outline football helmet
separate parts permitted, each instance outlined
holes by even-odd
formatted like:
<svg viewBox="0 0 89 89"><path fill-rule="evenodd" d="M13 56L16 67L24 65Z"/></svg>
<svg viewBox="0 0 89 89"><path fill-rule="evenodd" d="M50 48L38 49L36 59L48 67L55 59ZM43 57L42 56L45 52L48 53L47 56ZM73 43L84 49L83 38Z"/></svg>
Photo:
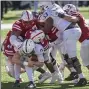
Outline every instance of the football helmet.
<svg viewBox="0 0 89 89"><path fill-rule="evenodd" d="M45 36L44 32L41 30L36 30L31 33L31 38L34 42L38 43L42 41L40 40L43 40Z"/></svg>
<svg viewBox="0 0 89 89"><path fill-rule="evenodd" d="M29 54L33 51L35 47L35 42L34 44L33 40L29 39L27 39L23 42L20 52L21 50L21 53L25 54Z"/></svg>
<svg viewBox="0 0 89 89"><path fill-rule="evenodd" d="M63 10L69 15L71 15L79 10L77 8L75 5L71 4L66 4L63 8Z"/></svg>
<svg viewBox="0 0 89 89"><path fill-rule="evenodd" d="M33 16L32 12L27 10L25 11L23 11L21 16L21 20L25 21L29 21L33 20L34 17Z"/></svg>

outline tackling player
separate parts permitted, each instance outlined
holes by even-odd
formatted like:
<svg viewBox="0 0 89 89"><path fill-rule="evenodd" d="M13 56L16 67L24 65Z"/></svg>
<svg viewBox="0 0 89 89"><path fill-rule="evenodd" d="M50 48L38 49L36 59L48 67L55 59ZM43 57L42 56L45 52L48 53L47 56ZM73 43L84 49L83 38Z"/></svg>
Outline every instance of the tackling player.
<svg viewBox="0 0 89 89"><path fill-rule="evenodd" d="M86 66L89 70L89 63L88 59L89 61L88 57L89 59L89 54L88 50L89 46L89 27L85 22L85 20L83 16L81 15L76 7L77 6L75 6L72 4L66 4L63 8L63 9L68 15L75 16L75 20L78 25L81 29L82 33L80 38L79 41L81 44L81 49L80 53L82 60L82 61L85 67ZM70 77L70 76L69 75L69 77ZM80 83L80 85L81 85L81 84Z"/></svg>
<svg viewBox="0 0 89 89"><path fill-rule="evenodd" d="M14 46L12 46L9 40L10 38L11 32L10 30L7 34L7 35L2 45L3 47L3 51L2 49L4 56L5 54L6 63L6 67L5 65L6 68L6 72L7 70L8 75L14 78L15 78L14 65L14 63L12 59L15 53ZM18 42L20 40L21 41L22 40L20 36L18 39ZM22 68L21 73L25 72L24 68L23 70ZM21 79L20 78L20 80L21 80Z"/></svg>
<svg viewBox="0 0 89 89"><path fill-rule="evenodd" d="M13 61L17 64L13 65L15 66L15 70L16 74L15 73L16 77L16 81L15 84L16 84L20 83L18 81L19 77L18 77L20 69L20 65L16 65L18 64L18 60L20 60L20 56L18 52L18 51L21 47L23 42L21 42L17 40L20 35L23 39L24 39L26 31L28 31L30 29L34 30L37 29L37 23L36 18L35 20L31 11L26 11L28 10L24 11L23 11L20 19L15 22L12 27L12 33L11 31L10 41L11 45L12 45L16 48L17 52L15 54L12 59L13 59ZM30 65L33 65L33 62L31 62ZM30 71L29 67L28 70L29 71Z"/></svg>

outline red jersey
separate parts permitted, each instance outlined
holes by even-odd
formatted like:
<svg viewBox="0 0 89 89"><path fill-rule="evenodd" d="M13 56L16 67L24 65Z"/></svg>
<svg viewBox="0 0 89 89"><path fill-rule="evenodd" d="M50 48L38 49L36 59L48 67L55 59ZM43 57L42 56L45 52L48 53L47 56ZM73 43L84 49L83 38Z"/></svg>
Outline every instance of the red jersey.
<svg viewBox="0 0 89 89"><path fill-rule="evenodd" d="M52 42L56 40L58 38L57 35L56 35L59 30L55 27L53 27L49 32L48 31L46 35L50 42Z"/></svg>
<svg viewBox="0 0 89 89"><path fill-rule="evenodd" d="M43 47L45 51L49 48L49 43L48 39L44 38L40 43ZM30 38L32 31L30 30L26 32L25 37L26 39L30 39Z"/></svg>
<svg viewBox="0 0 89 89"><path fill-rule="evenodd" d="M25 37L25 33L30 29L34 30L37 29L38 25L38 24L37 20L34 20L30 21L28 25L24 24L21 20L19 20L15 22L12 27L12 31L17 30L17 31L21 31L21 32L20 36Z"/></svg>
<svg viewBox="0 0 89 89"><path fill-rule="evenodd" d="M79 18L78 25L80 28L82 32L81 36L79 40L79 42L83 42L85 39L89 39L89 27L85 22L85 20L83 16L79 13L73 15L76 16Z"/></svg>
<svg viewBox="0 0 89 89"><path fill-rule="evenodd" d="M15 52L14 48L11 44L9 40L10 38L11 32L10 30L7 34L7 35L3 43L4 48L4 52L3 52L5 56L6 54L7 58L9 56L13 56Z"/></svg>
<svg viewBox="0 0 89 89"><path fill-rule="evenodd" d="M41 40L41 44L43 47L45 52L49 47L49 43L48 39L44 38L42 42Z"/></svg>

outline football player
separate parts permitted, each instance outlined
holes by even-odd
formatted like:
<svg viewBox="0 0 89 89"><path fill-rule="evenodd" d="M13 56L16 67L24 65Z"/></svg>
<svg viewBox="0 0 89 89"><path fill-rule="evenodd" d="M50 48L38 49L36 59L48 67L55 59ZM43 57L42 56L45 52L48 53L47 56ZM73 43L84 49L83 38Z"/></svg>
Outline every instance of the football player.
<svg viewBox="0 0 89 89"><path fill-rule="evenodd" d="M44 32L40 30L36 30L32 32L31 31L27 31L26 37L27 39L31 38L35 43L41 44L44 48L45 54L44 52L45 64L49 70L52 74L52 79L54 80L55 78L55 82L57 79L59 83L60 82L63 80L62 77L62 76L59 70L58 69L57 67L56 70L57 68L57 72L51 63L51 61L49 59L49 42L46 38L43 33ZM47 74L45 76L45 73L42 73L43 76L44 74L43 78L41 78L39 82L41 83L45 81L45 80L50 77L49 75L46 79ZM55 65L56 67L56 62Z"/></svg>
<svg viewBox="0 0 89 89"><path fill-rule="evenodd" d="M12 60L17 64L13 65L16 67L14 67L15 71L16 75L15 73L16 77L16 81L15 84L19 84L18 78L19 80L18 74L19 76L20 65L17 65L20 59L19 58L21 57L18 52L18 51L21 47L23 42L21 42L17 40L20 35L23 39L24 39L26 31L28 31L30 29L34 30L37 29L37 22L36 18L35 20L31 11L26 11L28 10L24 11L23 11L20 19L15 22L12 27L12 33L11 31L10 41L11 45L13 45L16 49L14 50L18 50L17 51L13 57ZM31 65L34 63L30 64L32 63L29 64Z"/></svg>
<svg viewBox="0 0 89 89"><path fill-rule="evenodd" d="M15 78L14 65L14 63L12 59L15 53L15 51L14 46L12 46L9 40L10 38L11 32L10 30L7 34L7 35L2 45L3 47L3 53L5 56L6 62L6 67L5 65L6 69L6 70L8 74L8 75L14 78ZM19 36L18 41L24 40L20 37ZM24 67L21 71L21 72L25 72ZM20 80L21 80L21 79L20 78Z"/></svg>
<svg viewBox="0 0 89 89"><path fill-rule="evenodd" d="M83 77L84 78L83 74L82 74L81 67L76 54L76 46L77 42L81 35L81 31L80 28L76 27L75 23L72 22L76 22L75 21L73 16L69 16L65 14L65 13L61 7L53 3L49 2L50 3L46 2L43 2L39 5L44 8L44 11L41 17L40 17L42 22L43 20L45 23L45 25L43 29L42 29L45 33L46 35L50 30L50 28L51 30L54 25L58 30L57 34L56 32L57 36L58 36L62 34L63 40L63 44L65 52L63 52L64 58L67 62L70 67L71 67L70 69L75 72L76 70L78 73L80 78L82 78ZM56 46L59 52L60 50L60 45L57 45L59 44L54 42L55 45L56 43L55 48ZM62 37L58 37L59 39ZM78 65L75 64L77 63ZM69 59L68 57L69 55ZM81 76L82 75L82 77Z"/></svg>
<svg viewBox="0 0 89 89"><path fill-rule="evenodd" d="M85 67L86 66L89 70L88 54L89 56L88 51L89 50L87 50L89 46L89 41L88 43L89 39L88 41L89 37L89 26L85 23L85 19L84 18L79 12L77 8L77 7L72 4L66 4L63 8L63 9L68 15L75 16L75 20L78 25L81 29L82 33L80 37L79 41L81 44L81 49L80 53L82 60L82 61ZM85 80L85 84L86 82L85 78L82 78L80 82L78 83L81 87L81 83L79 83L83 80ZM67 78L65 79L70 79L71 75Z"/></svg>

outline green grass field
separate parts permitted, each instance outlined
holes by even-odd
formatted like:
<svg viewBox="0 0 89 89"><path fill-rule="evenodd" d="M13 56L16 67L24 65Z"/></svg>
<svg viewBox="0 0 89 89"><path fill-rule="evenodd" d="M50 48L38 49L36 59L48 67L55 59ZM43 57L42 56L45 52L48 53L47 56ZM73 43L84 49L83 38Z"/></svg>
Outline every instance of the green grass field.
<svg viewBox="0 0 89 89"><path fill-rule="evenodd" d="M89 84L88 82L87 86L83 87L73 87L73 83L72 83L68 81L63 82L65 83L58 85L59 84L55 84L51 85L46 83L49 81L47 81L43 84L37 84L37 89L89 89ZM12 78L8 76L7 72L6 74L5 65L5 58L3 54L1 52L1 77L2 85L2 89L13 89L12 86L12 85L15 80L15 79ZM16 88L19 89L24 89L25 85L27 84L28 80L26 73L25 73L21 75L23 76L21 77L25 80L23 81L25 82L21 83L21 88ZM89 83L89 70L88 72L87 68L83 67L83 65L82 65L82 69L84 74L88 81ZM2 29L1 34L2 39L5 38L6 34L8 31L9 30L3 30ZM79 53L80 49L80 45L78 42L77 49L77 53L79 58L80 58L80 54ZM61 55L57 54L57 60L59 64L61 61L60 56ZM64 73L65 75L66 78L68 76L69 72L66 68ZM37 76L40 74L37 72L35 72L34 77L35 75L34 79L37 80ZM81 64L82 64L81 59L80 60Z"/></svg>
<svg viewBox="0 0 89 89"><path fill-rule="evenodd" d="M62 84L58 84L56 83L51 85L46 82L50 81L48 79L45 83L41 84L38 84L36 80L37 88L38 89L89 89L89 72L86 67L85 67L82 65L82 69L85 76L88 81L88 84L84 87L73 87L73 83L70 81L71 82L67 81L63 81L65 82ZM7 72L6 74L5 65L5 56L1 53L0 52L1 58L1 75L2 89L13 89L12 86L12 85L15 80L15 79L12 78L8 76ZM11 23L15 21L15 20L19 18L22 11L9 11L5 16L3 20L3 23ZM24 88L26 85L28 81L28 79L26 73L25 73L21 75L23 76L21 77L25 80L23 81L25 82L21 83L21 87L19 88L15 88L18 89L24 89ZM7 30L1 30L1 40L3 40L6 36L7 33L9 29ZM78 42L77 49L77 53L81 63L82 64L82 62L80 56L80 45ZM64 77L67 77L69 74L69 72L66 68L64 72ZM88 11L86 15L84 11L83 13L84 17L89 19L89 14L88 16L89 12ZM57 52L57 60L59 64L61 61L60 56ZM36 72L34 74L34 79L37 80L37 78L39 74L40 73ZM81 9L82 10L85 8Z"/></svg>

